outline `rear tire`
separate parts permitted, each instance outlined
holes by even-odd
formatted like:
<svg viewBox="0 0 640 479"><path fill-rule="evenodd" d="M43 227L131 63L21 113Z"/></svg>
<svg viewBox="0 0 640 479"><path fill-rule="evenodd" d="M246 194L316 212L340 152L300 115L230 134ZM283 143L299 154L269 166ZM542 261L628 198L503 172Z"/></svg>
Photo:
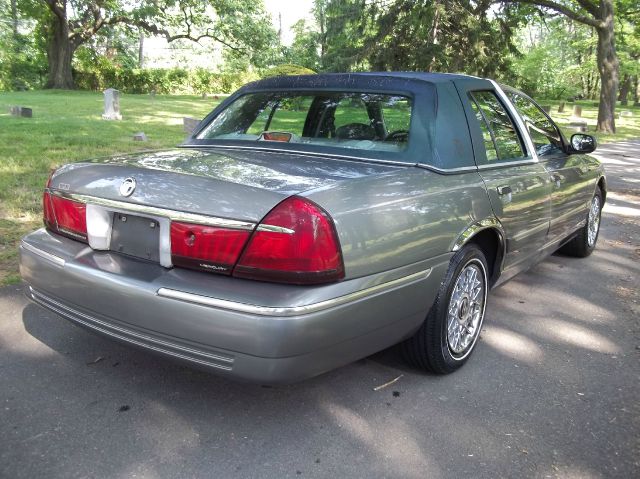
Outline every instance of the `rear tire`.
<svg viewBox="0 0 640 479"><path fill-rule="evenodd" d="M454 255L435 301L424 322L418 331L401 345L404 357L413 366L439 374L448 374L458 369L467 361L475 346L483 323L488 289L487 261L482 251L475 243L464 247Z"/></svg>
<svg viewBox="0 0 640 479"><path fill-rule="evenodd" d="M586 257L592 254L596 246L600 228L601 212L603 206L601 190L598 188L591 201L590 207L587 215L586 224L582 227L574 238L560 248L560 252L569 256L578 257Z"/></svg>

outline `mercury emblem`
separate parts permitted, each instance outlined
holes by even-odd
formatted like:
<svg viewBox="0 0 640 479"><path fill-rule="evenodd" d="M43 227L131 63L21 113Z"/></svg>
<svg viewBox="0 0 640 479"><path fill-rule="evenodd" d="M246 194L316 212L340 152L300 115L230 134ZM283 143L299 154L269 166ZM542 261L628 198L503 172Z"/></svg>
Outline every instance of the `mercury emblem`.
<svg viewBox="0 0 640 479"><path fill-rule="evenodd" d="M134 178L130 177L126 178L120 186L119 191L122 196L127 197L131 195L135 190L136 186L136 181Z"/></svg>

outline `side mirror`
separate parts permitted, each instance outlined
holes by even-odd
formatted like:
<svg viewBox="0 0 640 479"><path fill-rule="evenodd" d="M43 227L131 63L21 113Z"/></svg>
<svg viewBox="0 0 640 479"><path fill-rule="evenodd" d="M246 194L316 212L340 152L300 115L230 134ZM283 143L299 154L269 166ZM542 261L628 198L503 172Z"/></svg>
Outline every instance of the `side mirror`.
<svg viewBox="0 0 640 479"><path fill-rule="evenodd" d="M597 141L593 136L585 134L578 133L571 136L570 143L570 153L574 153L587 154L593 152L597 147Z"/></svg>

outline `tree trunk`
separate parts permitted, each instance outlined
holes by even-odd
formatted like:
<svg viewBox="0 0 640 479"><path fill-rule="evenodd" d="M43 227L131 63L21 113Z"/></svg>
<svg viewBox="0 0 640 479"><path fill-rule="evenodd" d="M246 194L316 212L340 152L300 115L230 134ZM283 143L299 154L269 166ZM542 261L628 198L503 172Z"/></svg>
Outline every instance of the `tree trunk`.
<svg viewBox="0 0 640 479"><path fill-rule="evenodd" d="M140 69L144 68L144 31L140 30L139 33L139 42L138 55L139 67Z"/></svg>
<svg viewBox="0 0 640 479"><path fill-rule="evenodd" d="M72 59L76 48L69 38L69 31L67 22L54 15L52 19L52 32L48 42L47 53L49 70L46 88L59 89L74 89L75 86L72 74Z"/></svg>
<svg viewBox="0 0 640 479"><path fill-rule="evenodd" d="M438 38L439 33L440 11L438 2L434 0L433 5L433 19L432 26L430 34L429 43L431 48L432 54L427 66L426 71L429 72L433 71L436 58L438 41L439 37Z"/></svg>
<svg viewBox="0 0 640 479"><path fill-rule="evenodd" d="M640 106L640 94L639 90L640 88L638 75L634 75L632 83L633 85L633 90L634 106Z"/></svg>
<svg viewBox="0 0 640 479"><path fill-rule="evenodd" d="M621 84L618 99L621 103L621 106L628 106L628 97L631 87L631 75L625 73L623 82Z"/></svg>
<svg viewBox="0 0 640 479"><path fill-rule="evenodd" d="M615 118L614 120L618 82L618 68L619 64L615 49L614 26L614 13L613 0L601 0L600 5L600 18L604 24L596 28L598 36L597 51L597 60L601 83L599 108L597 124L597 132L615 133Z"/></svg>
<svg viewBox="0 0 640 479"><path fill-rule="evenodd" d="M11 0L11 11L12 29L14 40L17 40L18 36L18 22L17 5L16 0Z"/></svg>

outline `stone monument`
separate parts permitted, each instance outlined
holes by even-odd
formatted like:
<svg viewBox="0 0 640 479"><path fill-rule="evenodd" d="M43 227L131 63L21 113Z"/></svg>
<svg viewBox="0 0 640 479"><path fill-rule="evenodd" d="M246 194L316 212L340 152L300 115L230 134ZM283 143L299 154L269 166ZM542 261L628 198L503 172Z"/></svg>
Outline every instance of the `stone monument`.
<svg viewBox="0 0 640 479"><path fill-rule="evenodd" d="M122 120L122 117L120 113L119 96L119 91L113 88L109 88L103 92L104 94L104 111L101 117L106 120Z"/></svg>

